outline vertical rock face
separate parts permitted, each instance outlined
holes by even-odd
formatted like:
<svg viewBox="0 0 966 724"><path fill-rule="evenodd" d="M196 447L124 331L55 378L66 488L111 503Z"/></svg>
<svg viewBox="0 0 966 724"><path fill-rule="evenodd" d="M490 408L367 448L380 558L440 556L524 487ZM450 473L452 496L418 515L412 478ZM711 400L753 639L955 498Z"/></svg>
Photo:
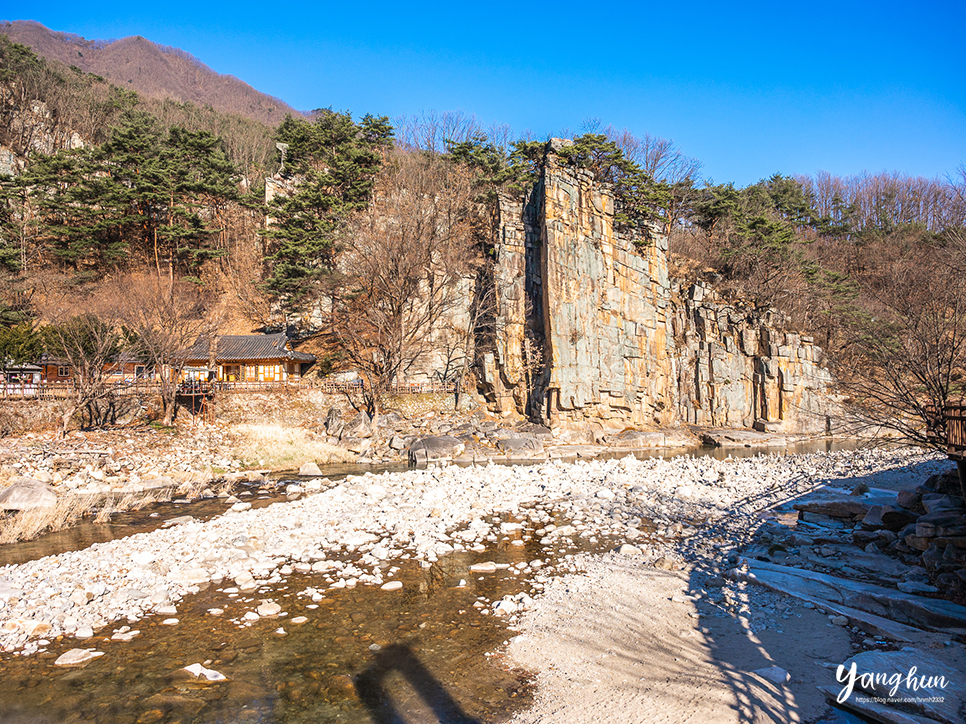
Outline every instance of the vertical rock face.
<svg viewBox="0 0 966 724"><path fill-rule="evenodd" d="M489 341L482 346L481 382L494 410L514 411L558 425L598 422L608 426L662 426L685 423L739 427L761 426L780 431L824 430L832 379L821 364L822 352L809 338L777 331L780 314L747 311L712 301L712 290L699 283L682 293L668 278L667 237L655 226L644 239L632 240L614 230L614 195L587 172L561 166L551 152L547 158L540 181L522 201L501 195L494 222L493 271L494 316Z"/></svg>
<svg viewBox="0 0 966 724"><path fill-rule="evenodd" d="M755 424L779 431L790 432L821 431L835 407L830 395L833 379L822 363L823 351L808 337L777 330L783 320L775 310L761 313L711 301L709 288L699 282L676 296L671 324L677 363L677 415L682 423L734 427L750 427Z"/></svg>
<svg viewBox="0 0 966 724"><path fill-rule="evenodd" d="M494 409L502 413L517 411L524 414L539 414L537 407L542 403L547 367L544 359L542 246L543 184L542 179L521 201L502 194L494 211L493 230L491 297L486 303L492 307L492 317L483 340L478 342L478 358L482 359L481 377Z"/></svg>
<svg viewBox="0 0 966 724"><path fill-rule="evenodd" d="M559 167L552 155L548 160L544 178L544 209L542 235L542 268L546 281L542 288L546 311L544 321L549 378L546 389L546 416L553 422L580 422L590 420L618 420L637 425L669 424L674 421L673 400L674 363L667 333L667 315L669 300L666 237L652 232L649 245L640 249L614 232L614 195L594 182L588 171L570 172Z"/></svg>

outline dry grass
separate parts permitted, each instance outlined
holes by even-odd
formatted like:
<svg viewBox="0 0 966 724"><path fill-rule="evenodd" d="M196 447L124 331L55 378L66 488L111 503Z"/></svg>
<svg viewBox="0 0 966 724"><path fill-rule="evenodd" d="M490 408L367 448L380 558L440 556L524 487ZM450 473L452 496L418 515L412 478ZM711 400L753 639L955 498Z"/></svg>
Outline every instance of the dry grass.
<svg viewBox="0 0 966 724"><path fill-rule="evenodd" d="M65 494L59 495L54 506L46 508L16 512L0 519L0 544L30 540L40 535L65 529L86 517L94 516L94 522L106 524L115 513L141 509L153 503L170 500L175 495L191 498L198 497L203 489L210 488L215 492L231 485L224 483L219 486L213 486L206 482L187 482L174 489L162 489L116 494L91 494L85 495ZM0 468L0 487L5 487L12 482L9 469Z"/></svg>
<svg viewBox="0 0 966 724"><path fill-rule="evenodd" d="M17 512L0 521L0 544L12 543L31 539L44 533L57 531L68 527L84 517L91 514L96 506L99 496L95 495L79 496L68 495L59 496L54 506Z"/></svg>
<svg viewBox="0 0 966 724"><path fill-rule="evenodd" d="M293 469L308 461L313 461L319 464L354 461L356 457L353 453L336 446L325 443L310 431L303 428L264 423L266 424L240 424L232 428L235 439L233 454L246 467L259 467L277 469Z"/></svg>
<svg viewBox="0 0 966 724"><path fill-rule="evenodd" d="M30 399L26 400L7 399L0 401L0 437L16 436L28 432L40 432L58 429L59 421L59 403L54 401Z"/></svg>

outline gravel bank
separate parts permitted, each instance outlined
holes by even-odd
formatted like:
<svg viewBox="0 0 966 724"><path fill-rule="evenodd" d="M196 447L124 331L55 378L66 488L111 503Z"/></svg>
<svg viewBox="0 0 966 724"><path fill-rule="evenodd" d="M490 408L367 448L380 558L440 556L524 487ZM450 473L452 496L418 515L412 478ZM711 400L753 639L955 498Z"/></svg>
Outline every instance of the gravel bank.
<svg viewBox="0 0 966 724"><path fill-rule="evenodd" d="M796 456L718 460L703 458L594 460L567 464L555 462L529 467L488 466L471 468L449 466L378 475L351 476L335 485L322 480L305 483L301 499L254 510L246 503L235 503L221 516L206 522L193 521L0 570L0 648L27 653L42 650L55 636L86 638L114 621L131 623L148 614L176 615L177 602L209 582L249 591L298 571L326 572L333 587L361 585L382 586L391 580L396 559L414 558L429 563L456 549L484 550L488 542L506 538L521 542L532 536L541 541L549 560L564 543L576 539L625 542L624 554L665 570L683 567L687 560L724 554L744 541L762 507L798 494L832 479L873 476L876 472L922 462L929 457L907 452L860 451ZM533 602L527 599L493 603L494 613L514 619ZM520 569L520 575L531 577L538 592L547 580L541 570L546 560L536 560Z"/></svg>

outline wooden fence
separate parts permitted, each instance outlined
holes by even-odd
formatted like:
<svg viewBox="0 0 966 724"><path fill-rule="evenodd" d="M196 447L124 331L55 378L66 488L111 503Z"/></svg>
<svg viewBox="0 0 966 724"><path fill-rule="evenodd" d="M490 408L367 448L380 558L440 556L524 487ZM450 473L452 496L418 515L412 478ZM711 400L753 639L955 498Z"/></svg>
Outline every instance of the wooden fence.
<svg viewBox="0 0 966 724"><path fill-rule="evenodd" d="M315 389L330 394L361 392L363 388L362 380L344 381L323 380L319 382L307 383L300 381L183 383L178 389L178 394L184 396L208 395L222 392L229 393L282 392L300 389ZM70 381L58 382L22 383L0 383L0 399L23 400L48 400L69 398L73 394L74 386ZM434 381L425 383L401 383L392 386L387 393L396 395L432 393L455 393L455 383ZM162 388L157 381L144 379L110 383L110 387L121 394L159 394Z"/></svg>
<svg viewBox="0 0 966 724"><path fill-rule="evenodd" d="M966 405L961 404L945 406L944 414L946 423L948 454L950 458L958 460L966 460Z"/></svg>

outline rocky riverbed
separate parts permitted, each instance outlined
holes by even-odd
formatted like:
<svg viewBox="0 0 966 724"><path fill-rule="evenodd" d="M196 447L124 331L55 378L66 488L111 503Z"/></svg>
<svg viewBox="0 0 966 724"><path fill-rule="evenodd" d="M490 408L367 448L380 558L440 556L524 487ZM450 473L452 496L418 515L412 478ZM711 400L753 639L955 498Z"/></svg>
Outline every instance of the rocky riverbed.
<svg viewBox="0 0 966 724"><path fill-rule="evenodd" d="M548 550L569 539L621 538L627 551L666 569L682 564L684 555L717 554L740 545L743 529L750 532L754 517L765 504L800 494L829 477L863 475L871 468L903 462L903 453L862 452L722 460L700 458L599 460L573 463L552 462L530 467L488 465L470 468L449 466L378 475L351 476L338 483L313 479L287 491L302 498L255 510L248 503L227 499L225 514L203 523L183 517L177 525L0 570L0 645L5 651L42 649L47 641L60 635L85 638L115 621L133 622L152 611L176 616L178 601L212 582L254 591L262 582L276 582L293 571L327 572L331 586L392 585L394 560L413 558L429 563L457 549L484 549L489 540L539 538ZM727 535L693 536L725 518L729 523ZM539 562L522 568L521 575L536 575ZM520 521L493 523L495 516L513 515ZM516 604L498 604L501 613L515 612ZM355 563L336 560L346 553L355 554Z"/></svg>
<svg viewBox="0 0 966 724"><path fill-rule="evenodd" d="M627 612L639 635L652 635L661 616L681 629L680 639L706 635L699 624L704 606L740 623L753 635L762 635L774 618L787 623L802 610L756 583L768 561L805 552L834 564L838 550L823 551L833 533L777 532L781 523L768 510L837 485L850 491L861 480L872 492L856 491L856 499L877 495L874 484L884 476L912 485L949 466L942 458L918 452L862 450L848 452L743 458L610 459L572 462L553 461L531 466L434 466L421 470L305 480L286 491L292 499L256 509L247 502L226 498L224 514L203 522L186 515L168 527L0 569L0 644L9 656L75 650L61 665L74 665L98 658L107 636L119 645L138 636L138 621L149 615L174 627L196 593L211 587L248 604L227 614L218 607L205 613L241 630L267 619L298 625L272 591L296 573L313 575L314 585L297 593L301 601L322 600L330 590L370 586L379 595L391 596L405 586L398 576L401 566L430 566L456 551L475 551L479 558L466 577L511 573L521 581L521 593L477 601L476 608L526 632L510 649L530 667L551 659L547 648L530 648L530 659L519 651L540 630L552 651L563 641L572 618L551 616L577 607L600 623L627 602L623 597L633 590L648 593ZM800 634L807 641L818 620L834 627L837 638L824 654L830 658L857 652L863 638L859 617L813 602L807 615L816 618ZM540 551L513 564L487 560L486 552L498 545ZM612 549L608 555L585 560L572 554L577 549ZM555 696L554 682L541 679L541 686ZM844 530L834 532L836 544L848 537ZM570 685L587 677L574 672ZM577 721L553 717L534 721Z"/></svg>

